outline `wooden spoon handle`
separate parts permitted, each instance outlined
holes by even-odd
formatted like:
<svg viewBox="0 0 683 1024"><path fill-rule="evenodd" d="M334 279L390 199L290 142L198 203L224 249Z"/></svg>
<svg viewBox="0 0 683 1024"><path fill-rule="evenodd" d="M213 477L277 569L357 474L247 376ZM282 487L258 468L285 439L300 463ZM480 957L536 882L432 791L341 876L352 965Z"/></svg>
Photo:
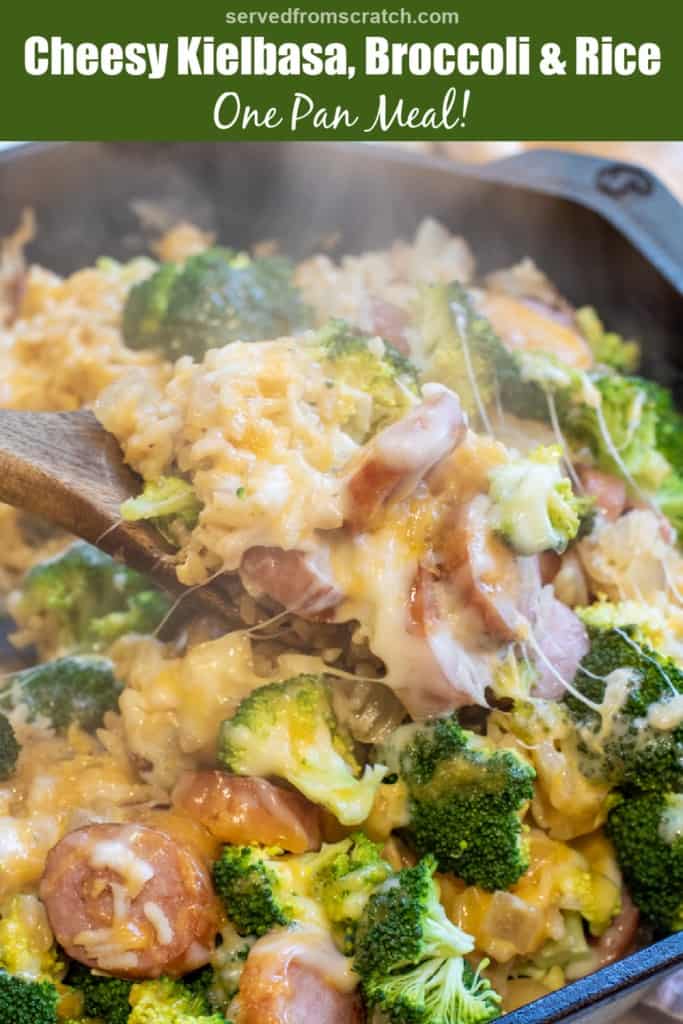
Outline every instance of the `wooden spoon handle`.
<svg viewBox="0 0 683 1024"><path fill-rule="evenodd" d="M177 580L172 550L153 527L143 522L131 523L120 520L120 507L123 500L141 491L141 480L124 464L117 440L105 431L91 412L86 410L70 413L35 413L0 409L0 500L41 518L91 543L134 568L146 573L173 594L187 591ZM235 609L219 587L207 587L196 591L191 599L193 604L200 604L205 611L235 620Z"/></svg>
<svg viewBox="0 0 683 1024"><path fill-rule="evenodd" d="M123 462L115 439L104 430L91 412L33 414L11 410L0 410L0 499L47 520L94 543L99 535L118 520L121 502L140 489L140 482Z"/></svg>

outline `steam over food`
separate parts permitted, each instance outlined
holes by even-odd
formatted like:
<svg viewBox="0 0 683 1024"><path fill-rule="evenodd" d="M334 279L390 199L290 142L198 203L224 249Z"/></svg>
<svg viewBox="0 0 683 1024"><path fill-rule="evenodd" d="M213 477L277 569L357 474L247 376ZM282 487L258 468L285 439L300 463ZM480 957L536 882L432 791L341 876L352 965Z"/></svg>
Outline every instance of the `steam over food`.
<svg viewBox="0 0 683 1024"><path fill-rule="evenodd" d="M124 265L108 258L65 279L22 261L28 220L7 249L13 257L0 272L0 404L34 411L91 406L141 480L120 517L149 522L172 547L185 615L169 621L172 602L149 581L89 546L1 507L0 590L17 656L0 680L0 1024L482 1024L626 954L636 941L683 929L683 565L677 539L683 527L683 419L665 388L636 375L640 350L589 307L574 308L530 260L481 278L467 244L433 221L423 222L413 241L337 260L321 253L295 266L270 245L245 254L183 223L158 242L161 263L142 257ZM223 585L242 628L192 614L191 587Z"/></svg>

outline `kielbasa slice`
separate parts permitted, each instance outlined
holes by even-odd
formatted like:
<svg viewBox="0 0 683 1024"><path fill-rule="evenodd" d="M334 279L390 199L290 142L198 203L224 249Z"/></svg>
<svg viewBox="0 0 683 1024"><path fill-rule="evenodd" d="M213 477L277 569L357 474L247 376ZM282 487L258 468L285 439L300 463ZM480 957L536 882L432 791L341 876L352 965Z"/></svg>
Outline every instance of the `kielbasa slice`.
<svg viewBox="0 0 683 1024"><path fill-rule="evenodd" d="M289 852L298 853L319 849L321 842L319 809L298 792L287 790L264 779L237 776L217 770L189 773L180 779L173 793L173 804L190 817L198 821L220 842L237 845L256 844L279 847Z"/></svg>
<svg viewBox="0 0 683 1024"><path fill-rule="evenodd" d="M331 944L329 938L321 935L319 940L304 931L300 934L275 933L260 940L252 947L240 980L237 1019L240 1024L362 1024L364 1013L347 960ZM312 944L319 941L319 948L315 949ZM350 982L345 981L351 975Z"/></svg>
<svg viewBox="0 0 683 1024"><path fill-rule="evenodd" d="M258 597L265 594L287 609L305 618L324 618L342 601L344 596L335 584L329 562L329 554L324 548L311 554L296 549L284 550L280 548L258 546L247 550L243 557L240 568L240 577L247 590Z"/></svg>
<svg viewBox="0 0 683 1024"><path fill-rule="evenodd" d="M457 395L439 384L426 384L423 389L423 401L402 418L379 433L367 444L345 482L344 495L345 522L355 531L361 531L371 527L381 509L391 500L409 496L428 473L463 440L468 426Z"/></svg>
<svg viewBox="0 0 683 1024"><path fill-rule="evenodd" d="M49 853L39 891L55 935L69 956L89 967L126 978L155 978L162 974L179 975L208 963L220 916L208 872L196 854L159 830L133 824L97 824L69 832Z"/></svg>

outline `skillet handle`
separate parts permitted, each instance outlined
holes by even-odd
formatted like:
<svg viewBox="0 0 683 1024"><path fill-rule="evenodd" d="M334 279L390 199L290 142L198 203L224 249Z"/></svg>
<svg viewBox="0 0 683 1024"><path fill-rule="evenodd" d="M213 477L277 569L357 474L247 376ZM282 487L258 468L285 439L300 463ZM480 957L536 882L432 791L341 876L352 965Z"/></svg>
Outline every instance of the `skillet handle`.
<svg viewBox="0 0 683 1024"><path fill-rule="evenodd" d="M477 176L493 182L528 188L533 191L568 198L594 210L628 238L652 265L683 295L683 206L649 170L634 164L618 162L562 150L540 149L529 151L484 165Z"/></svg>

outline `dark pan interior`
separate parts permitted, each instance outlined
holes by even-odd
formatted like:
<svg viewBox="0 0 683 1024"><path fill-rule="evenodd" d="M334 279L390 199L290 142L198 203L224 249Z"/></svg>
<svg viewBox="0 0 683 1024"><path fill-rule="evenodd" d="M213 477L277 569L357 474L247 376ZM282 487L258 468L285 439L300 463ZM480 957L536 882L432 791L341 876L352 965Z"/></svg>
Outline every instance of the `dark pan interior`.
<svg viewBox="0 0 683 1024"><path fill-rule="evenodd" d="M494 183L491 175L396 153L384 146L297 143L129 144L36 145L0 156L0 233L11 231L23 206L35 207L39 230L30 257L62 273L72 271L105 254L123 259L141 251L166 226L183 217L217 232L220 242L240 246L275 237L292 257L306 255L324 246L338 252L359 252L410 235L424 216L434 216L472 243L481 272L499 267L531 255L573 302L594 304L610 327L643 340L646 372L673 388L683 402L683 296L646 259L647 238L638 249L596 212L568 199L544 194L531 186ZM557 1021L605 1021L624 1011L642 988L683 962L683 933L669 938L504 1018L512 1024L552 1024Z"/></svg>
<svg viewBox="0 0 683 1024"><path fill-rule="evenodd" d="M424 215L435 216L471 241L482 272L531 255L573 302L594 304L611 327L644 341L645 371L671 386L683 401L683 297L631 243L595 212L572 201L525 188L491 182L475 168L464 171L445 163L396 154L390 147L376 145L244 143L85 143L34 147L0 158L0 232L10 230L22 205L34 205L40 230L31 252L34 259L61 272L71 271L105 254L125 258L143 249L162 226L182 217L217 231L220 241L238 246L276 237L291 256L305 255L334 240L336 252L359 252L411 234Z"/></svg>

